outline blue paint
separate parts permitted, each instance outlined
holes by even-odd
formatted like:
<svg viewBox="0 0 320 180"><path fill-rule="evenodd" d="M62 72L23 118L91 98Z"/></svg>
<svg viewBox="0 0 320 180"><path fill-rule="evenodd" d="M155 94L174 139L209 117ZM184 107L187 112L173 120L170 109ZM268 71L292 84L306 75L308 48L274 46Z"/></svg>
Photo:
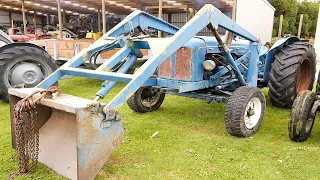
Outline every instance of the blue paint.
<svg viewBox="0 0 320 180"><path fill-rule="evenodd" d="M103 82L102 89L98 92L97 92L96 96L99 96L100 98L104 98L105 95L113 88L116 83L115 81L109 81L104 83ZM128 61L125 62L117 72L118 73L126 73L134 63L136 61L137 57L135 55L131 55L128 60Z"/></svg>
<svg viewBox="0 0 320 180"><path fill-rule="evenodd" d="M119 142L122 138L124 133L124 129L121 122L116 120L110 121L111 123L110 127L104 129L101 125L101 122L105 120L105 115L102 114L102 112L94 112L94 113L87 108L80 108L76 110L77 123L76 134L77 161L78 171L78 175L82 174L79 172L84 172L89 171L93 164L98 165L102 158L108 158L116 147ZM83 179L80 175L79 179ZM100 164L101 166L104 164Z"/></svg>
<svg viewBox="0 0 320 180"><path fill-rule="evenodd" d="M258 67L259 55L258 48L259 44L257 43L252 43L252 45L250 47L250 55L249 66L248 66L246 83L250 86L256 87L257 86L258 70L259 70Z"/></svg>
<svg viewBox="0 0 320 180"><path fill-rule="evenodd" d="M83 77L92 78L94 79L107 80L119 82L130 82L133 78L133 76L132 75L120 73L104 72L103 71L99 72L92 70L83 69L75 68L62 68L61 70L63 74L67 75Z"/></svg>
<svg viewBox="0 0 320 180"><path fill-rule="evenodd" d="M100 66L106 67L107 69L111 69L116 66L119 62L129 55L132 51L132 49L130 47L124 46L104 63Z"/></svg>
<svg viewBox="0 0 320 180"><path fill-rule="evenodd" d="M268 82L269 77L269 73L271 70L271 65L273 62L273 61L276 51L283 47L285 45L287 45L294 42L300 41L300 39L299 38L295 36L291 36L291 37L281 39L276 42L272 47L268 53L266 57L266 60L264 68L264 73L263 80L264 82Z"/></svg>
<svg viewBox="0 0 320 180"><path fill-rule="evenodd" d="M77 174L82 176L90 171L90 166L102 167L106 160L121 141L124 131L117 110L142 86L151 86L161 92L203 100L207 102L227 102L229 97L239 86L252 86L265 85L268 80L268 76L275 52L285 45L300 40L295 37L279 40L268 53L268 48L262 46L258 40L251 34L211 5L206 5L184 26L180 29L146 13L136 10L87 49L82 51L47 78L37 86L46 89L50 87L65 75L69 75L106 80L96 95L102 98L106 96L118 81L128 83L103 109L92 106L77 109L76 116L77 165L78 169ZM234 38L230 47L220 46L214 37L200 37L194 36L210 23L215 27L222 27L246 39ZM77 67L86 62L91 55L98 51L107 51L116 48L122 48L96 70L81 69ZM190 60L191 64L190 78L182 79L175 78L177 59L177 51L180 47L192 52L186 60ZM149 38L133 40L130 31L139 26L143 30L148 28L174 35L162 44L157 44L157 39ZM133 65L142 49L148 49L152 51L152 55L139 69L134 75L125 74ZM164 77L154 75L155 70L170 56L172 60L172 68L171 75ZM207 57L217 61L214 56L205 55L219 55L222 61L213 71L208 72L203 68L202 63ZM127 57L127 60L116 72L104 72L113 68Z"/></svg>
<svg viewBox="0 0 320 180"><path fill-rule="evenodd" d="M260 84L268 81L268 76L273 58L276 51L284 45L300 40L295 37L280 40L272 47L270 51L259 42L257 38L229 18L211 5L205 5L193 18L180 29L166 22L141 11L135 11L88 48L88 50L81 52L67 63L38 85L38 87L47 88L54 84L64 75L70 75L106 80L101 89L96 95L103 98L114 86L118 82L123 82L128 83L104 108L105 114L109 109L116 110L138 89L142 86L153 86L160 89L166 93L168 93L195 98L202 99L208 102L227 102L227 97L216 95L214 93L223 93L230 94L240 86L252 86L256 87ZM243 38L234 38L230 47L224 46L220 46L214 37L206 37L196 36L196 34L211 23L214 28L221 27ZM109 44L110 48L103 50L105 51L120 47L121 49L110 58L99 68L95 70L78 69L77 67L85 62L90 55L97 51L102 50ZM191 67L190 78L184 79L179 79L175 77L177 58L177 51L180 47L191 52ZM131 33L135 27L139 27L143 30L148 29L158 30L173 36L167 39L161 45L153 49L155 38L139 39L132 40ZM139 69L134 75L125 74L128 69L133 65L142 49L148 49L152 51L152 55ZM207 54L217 54L221 56L226 65L220 63L212 72L206 72L202 66ZM172 68L170 76L166 77L160 76L161 70L159 70L158 77L153 77L155 71L168 57L171 57ZM103 72L113 68L127 57L131 58L116 72Z"/></svg>

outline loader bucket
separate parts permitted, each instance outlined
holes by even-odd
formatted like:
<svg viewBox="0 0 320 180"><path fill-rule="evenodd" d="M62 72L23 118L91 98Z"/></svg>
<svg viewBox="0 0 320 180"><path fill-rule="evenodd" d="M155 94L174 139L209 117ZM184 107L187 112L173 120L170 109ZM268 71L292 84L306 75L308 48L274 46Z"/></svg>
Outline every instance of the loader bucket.
<svg viewBox="0 0 320 180"><path fill-rule="evenodd" d="M118 145L121 143L125 131L120 120L109 121L107 127L104 121L105 117L102 112L102 107L93 104L93 101L65 94L61 94L54 99L46 98L42 99L37 105L38 119L40 125L39 136L39 161L63 176L72 179L93 179ZM13 113L13 107L18 101L35 91L35 88L29 88L25 89L9 89L10 96L11 120L12 146L16 148L15 123ZM36 99L37 93L34 97Z"/></svg>

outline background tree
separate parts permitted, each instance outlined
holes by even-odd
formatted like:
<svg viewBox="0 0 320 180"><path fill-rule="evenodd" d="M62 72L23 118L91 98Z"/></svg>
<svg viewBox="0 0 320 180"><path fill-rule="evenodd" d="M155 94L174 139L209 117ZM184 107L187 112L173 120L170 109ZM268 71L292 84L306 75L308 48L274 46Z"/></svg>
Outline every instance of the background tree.
<svg viewBox="0 0 320 180"><path fill-rule="evenodd" d="M288 34L297 35L300 18L300 14L304 14L302 29L302 36L315 36L318 14L319 7L319 3L315 3L306 1L299 3L295 0L269 0L270 3L276 8L275 15L274 23L273 36L277 36L279 27L279 23L280 15L284 15L283 28L282 33L284 34Z"/></svg>

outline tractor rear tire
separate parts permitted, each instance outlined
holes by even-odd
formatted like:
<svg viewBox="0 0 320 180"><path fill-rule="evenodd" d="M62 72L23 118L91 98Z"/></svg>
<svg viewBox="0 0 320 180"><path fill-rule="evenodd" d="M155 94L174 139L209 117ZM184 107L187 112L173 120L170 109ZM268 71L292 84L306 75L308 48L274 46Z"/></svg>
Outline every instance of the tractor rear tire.
<svg viewBox="0 0 320 180"><path fill-rule="evenodd" d="M20 85L30 88L35 86L39 83L46 77L55 71L58 67L54 59L43 49L32 44L23 43L19 44L13 43L0 48L0 99L4 101L4 102L8 102L9 98L8 89Z"/></svg>
<svg viewBox="0 0 320 180"><path fill-rule="evenodd" d="M127 101L128 106L133 110L137 112L143 113L147 112L151 112L157 110L162 104L164 100L165 96L165 94L164 93L156 92L152 90L152 87L142 87L138 89Z"/></svg>
<svg viewBox="0 0 320 180"><path fill-rule="evenodd" d="M295 42L291 44L286 45L277 52L274 57L274 61L269 75L269 83L268 81L270 101L273 105L282 108L291 108L294 101L296 97L301 91L306 90L312 90L313 85L315 77L316 69L316 56L314 48L310 45L304 42Z"/></svg>
<svg viewBox="0 0 320 180"><path fill-rule="evenodd" d="M259 128L263 120L264 114L266 107L266 101L264 95L260 89L255 87L242 86L235 90L232 96L230 97L226 106L225 115L225 123L227 131L230 135L241 137L247 137L253 135Z"/></svg>
<svg viewBox="0 0 320 180"><path fill-rule="evenodd" d="M295 100L293 104L293 105L288 126L289 135L290 139L297 142L301 142L306 141L309 137L311 133L314 124L315 116L312 118L309 117L309 112L310 112L315 101L316 94L314 92L307 90L305 90L300 93Z"/></svg>

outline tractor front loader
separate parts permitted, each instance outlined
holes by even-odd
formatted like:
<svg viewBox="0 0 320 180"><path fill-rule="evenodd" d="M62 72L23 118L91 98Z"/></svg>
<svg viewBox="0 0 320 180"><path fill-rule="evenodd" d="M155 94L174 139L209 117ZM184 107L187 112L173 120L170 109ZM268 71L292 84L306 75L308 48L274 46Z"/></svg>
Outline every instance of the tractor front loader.
<svg viewBox="0 0 320 180"><path fill-rule="evenodd" d="M172 94L205 100L207 102L228 102L225 113L225 123L228 132L234 136L243 137L251 136L257 131L263 119L266 103L264 95L258 87L265 87L269 83L272 87L271 97L274 104L284 107L291 104L297 93L296 89L308 89L308 85L300 86L295 83L301 62L308 58L312 60L313 56L311 46L299 41L299 38L291 37L280 41L268 52L267 48L261 45L259 40L212 5L205 5L193 18L180 29L148 14L140 11L135 11L88 48L83 50L34 88L24 89L9 89L10 97L13 147L18 147L16 140L16 131L17 124L14 117L16 103L21 99L38 102L35 108L38 113L39 123L39 161L45 164L63 176L73 179L93 179L116 147L120 144L124 131L118 110L126 101L130 108L138 112L150 112L156 110L161 106L166 94ZM52 86L65 75L69 75L106 80L92 101L61 93L51 90ZM88 61L94 61L98 55L114 48L122 48L96 70L81 69L77 67ZM152 55L133 75L126 73L138 58L141 58L141 49L148 49ZM124 82L128 84L107 104L98 102L115 86L116 82ZM233 41L229 48L217 32L219 26L238 36ZM167 34L166 38L150 38L148 28ZM214 37L197 37L196 34L206 27L212 31ZM312 69L312 61L308 61L307 68ZM44 96L48 91L52 92L51 98ZM121 61L121 66L114 68ZM313 79L304 79L309 82ZM304 56L300 58L301 52Z"/></svg>

